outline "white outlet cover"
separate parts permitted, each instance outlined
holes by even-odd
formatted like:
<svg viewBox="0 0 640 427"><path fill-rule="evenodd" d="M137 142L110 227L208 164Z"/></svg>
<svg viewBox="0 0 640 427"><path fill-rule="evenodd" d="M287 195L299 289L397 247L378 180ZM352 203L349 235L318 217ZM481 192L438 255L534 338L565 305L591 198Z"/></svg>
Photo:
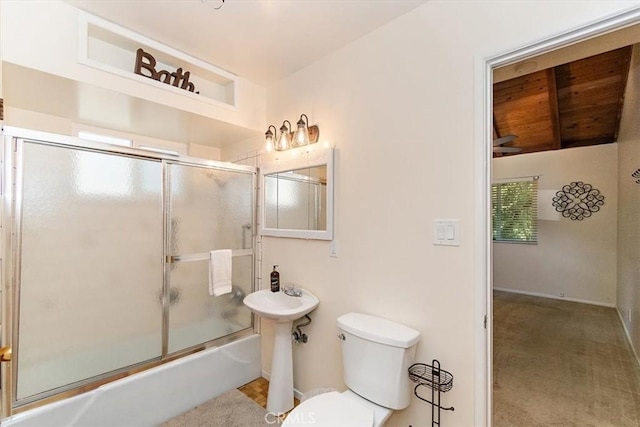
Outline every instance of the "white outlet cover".
<svg viewBox="0 0 640 427"><path fill-rule="evenodd" d="M330 243L330 257L334 257L337 258L338 256L338 244L337 240L332 240Z"/></svg>

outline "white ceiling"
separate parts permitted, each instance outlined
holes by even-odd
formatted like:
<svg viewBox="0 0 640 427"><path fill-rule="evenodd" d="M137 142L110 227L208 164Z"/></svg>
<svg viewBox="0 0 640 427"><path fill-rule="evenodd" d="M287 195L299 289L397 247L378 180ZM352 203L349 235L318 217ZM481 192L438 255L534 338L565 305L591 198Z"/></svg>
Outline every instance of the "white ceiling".
<svg viewBox="0 0 640 427"><path fill-rule="evenodd" d="M223 5L221 0L67 0L67 2L96 15L196 57L263 86L267 86L303 68L324 56L422 4L428 0L226 0ZM222 4L220 10L214 9Z"/></svg>

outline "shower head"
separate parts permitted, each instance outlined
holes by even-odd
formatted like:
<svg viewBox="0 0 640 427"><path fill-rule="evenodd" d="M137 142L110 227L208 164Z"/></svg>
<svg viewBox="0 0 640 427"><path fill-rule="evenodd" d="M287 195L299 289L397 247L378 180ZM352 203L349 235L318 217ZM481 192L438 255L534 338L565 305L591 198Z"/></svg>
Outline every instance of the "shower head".
<svg viewBox="0 0 640 427"><path fill-rule="evenodd" d="M218 170L212 169L205 172L205 176L208 178L213 179L213 180L219 189L225 189L227 182L225 179L224 175Z"/></svg>

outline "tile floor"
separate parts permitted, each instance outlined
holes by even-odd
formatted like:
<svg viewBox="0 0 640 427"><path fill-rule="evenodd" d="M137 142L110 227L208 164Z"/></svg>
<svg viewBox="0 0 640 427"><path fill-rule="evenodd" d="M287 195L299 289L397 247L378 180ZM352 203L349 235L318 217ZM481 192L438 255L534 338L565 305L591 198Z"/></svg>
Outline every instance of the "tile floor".
<svg viewBox="0 0 640 427"><path fill-rule="evenodd" d="M238 388L238 390L245 394L245 395L264 408L266 408L268 393L269 381L264 378L259 378ZM294 408L299 405L300 402L298 398L294 398Z"/></svg>

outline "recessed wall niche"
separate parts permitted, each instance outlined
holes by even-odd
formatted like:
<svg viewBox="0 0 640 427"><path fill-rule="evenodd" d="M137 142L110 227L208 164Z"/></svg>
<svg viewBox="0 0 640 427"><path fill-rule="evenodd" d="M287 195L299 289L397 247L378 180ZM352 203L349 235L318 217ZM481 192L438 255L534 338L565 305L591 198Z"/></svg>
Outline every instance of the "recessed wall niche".
<svg viewBox="0 0 640 427"><path fill-rule="evenodd" d="M203 61L95 16L82 12L79 17L79 43L78 62L98 69L152 85L156 87L213 104L236 109L237 76ZM180 85L169 84L135 73L138 48L155 59L155 69L160 72L165 71L182 75L188 72L188 82L194 87L194 91L186 90Z"/></svg>

